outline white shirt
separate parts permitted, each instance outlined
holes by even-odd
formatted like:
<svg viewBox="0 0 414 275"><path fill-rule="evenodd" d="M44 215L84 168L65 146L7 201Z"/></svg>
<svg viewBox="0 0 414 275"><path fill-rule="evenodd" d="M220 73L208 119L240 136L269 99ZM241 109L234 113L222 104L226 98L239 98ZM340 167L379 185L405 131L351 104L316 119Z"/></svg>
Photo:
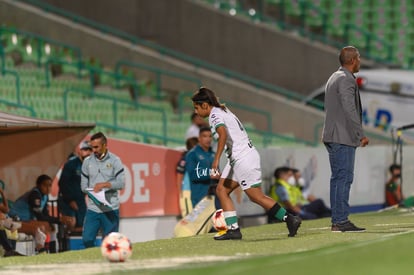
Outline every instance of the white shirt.
<svg viewBox="0 0 414 275"><path fill-rule="evenodd" d="M227 133L226 148L226 152L227 156L231 161L239 159L245 155L252 150L255 150L249 138L247 133L242 124L236 116L226 107L226 111L225 111L218 107L213 107L210 113L209 118L209 123L212 131L212 135L216 140L219 138L216 129L221 126L225 127Z"/></svg>

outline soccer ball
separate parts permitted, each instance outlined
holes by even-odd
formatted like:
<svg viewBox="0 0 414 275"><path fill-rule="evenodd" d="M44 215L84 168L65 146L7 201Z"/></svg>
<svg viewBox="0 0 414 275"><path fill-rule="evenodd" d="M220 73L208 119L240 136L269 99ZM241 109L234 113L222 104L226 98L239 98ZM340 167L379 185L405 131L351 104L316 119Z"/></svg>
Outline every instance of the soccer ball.
<svg viewBox="0 0 414 275"><path fill-rule="evenodd" d="M129 239L124 235L118 232L112 232L103 239L101 246L101 252L104 258L111 262L123 262L131 256L132 252L132 245Z"/></svg>
<svg viewBox="0 0 414 275"><path fill-rule="evenodd" d="M212 219L213 227L218 231L223 231L227 230L227 227L224 215L223 214L223 209L219 209L213 214Z"/></svg>

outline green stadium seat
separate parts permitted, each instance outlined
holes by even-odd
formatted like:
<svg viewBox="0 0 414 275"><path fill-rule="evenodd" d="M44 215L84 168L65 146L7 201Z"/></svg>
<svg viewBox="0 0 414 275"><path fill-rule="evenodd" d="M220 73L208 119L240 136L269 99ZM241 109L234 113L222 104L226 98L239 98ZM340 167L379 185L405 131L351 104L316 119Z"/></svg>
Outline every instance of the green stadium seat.
<svg viewBox="0 0 414 275"><path fill-rule="evenodd" d="M44 69L36 66L28 66L28 63L37 65L38 51L42 52L42 64L53 56L78 64L77 58L72 49L64 47L59 48L54 45L48 45L41 39L33 39L22 36L2 33L0 38L6 45L8 41L18 41L14 44L9 44L9 49L22 51L25 45L30 44L32 51L30 56L27 51L22 54L24 64L16 66L9 55L6 59L6 66L17 71L21 79L20 88L22 103L35 110L38 118L53 119L64 119L82 122L103 122L111 125L114 121L113 103L112 99L103 99L102 95L120 100L117 105L118 114L117 119L118 126L126 127L131 133L120 130L115 130L110 127L97 127L112 135L138 141L144 141L162 145L163 141L164 118L166 119L167 137L175 140L168 142L168 146L184 146L183 137L190 121L181 119L179 115L175 113L171 104L167 99L167 92L162 92L159 99L157 89L153 81L144 79L137 83L140 87L138 96L145 97L144 101L148 101L147 106L155 107L165 112L166 117L156 110L132 103L129 91L125 87L118 89L115 84L113 74L99 72L103 85L96 86L94 91L96 96L92 97L74 92L68 93L67 104L68 113L66 119L63 112L64 106L63 95L65 90L78 89L89 91L92 87L87 71L83 72L84 78L77 78L78 68L74 66L62 65L64 72L74 74L73 76L61 76L53 78L50 73L50 86L46 88L46 77ZM12 75L0 76L0 97L16 103L16 80ZM19 114L30 115L30 111L20 108L14 108L0 103L0 109ZM122 72L121 87L135 82L134 75L130 72ZM149 138L142 134L132 132L137 130L160 136L159 138L153 137ZM189 118L192 111L191 105L187 112L182 115ZM95 65L101 67L99 60ZM258 135L257 140L264 139ZM93 65L89 60L89 66Z"/></svg>

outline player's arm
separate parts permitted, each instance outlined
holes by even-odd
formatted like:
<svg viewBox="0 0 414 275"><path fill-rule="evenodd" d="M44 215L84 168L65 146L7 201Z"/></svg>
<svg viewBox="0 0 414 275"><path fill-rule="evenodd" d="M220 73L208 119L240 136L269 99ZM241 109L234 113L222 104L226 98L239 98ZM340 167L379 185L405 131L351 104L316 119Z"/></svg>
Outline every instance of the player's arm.
<svg viewBox="0 0 414 275"><path fill-rule="evenodd" d="M176 181L179 195L181 196L182 194L181 195L182 185L183 177L184 175L180 173L177 172L176 175Z"/></svg>
<svg viewBox="0 0 414 275"><path fill-rule="evenodd" d="M218 135L217 149L216 152L215 157L212 164L212 169L218 169L221 156L224 150L227 138L227 132L225 126L222 124L217 126L216 131Z"/></svg>
<svg viewBox="0 0 414 275"><path fill-rule="evenodd" d="M33 213L37 220L42 221L46 221L52 223L59 223L59 219L50 216L48 212L48 209L47 204L42 208L41 202L42 198L40 194L38 192L32 191L30 195L29 194L28 202L30 210Z"/></svg>
<svg viewBox="0 0 414 275"><path fill-rule="evenodd" d="M401 189L400 185L398 185L394 193L395 199L399 202L401 202L403 198L402 199Z"/></svg>
<svg viewBox="0 0 414 275"><path fill-rule="evenodd" d="M281 185L277 184L277 186L275 190L275 192L279 198L280 201L282 201L286 209L290 210L292 212L299 214L301 209L297 206L292 204L290 201L289 194L285 187Z"/></svg>
<svg viewBox="0 0 414 275"><path fill-rule="evenodd" d="M124 188L125 184L125 172L124 167L120 159L116 158L113 164L113 173L114 173L112 178L106 182L96 183L94 186L94 192L98 192L105 188L108 189L116 190L120 190Z"/></svg>
<svg viewBox="0 0 414 275"><path fill-rule="evenodd" d="M116 190L120 190L124 188L125 186L125 169L123 164L119 158L118 157L114 165L115 169L115 180L108 181L111 183L111 188Z"/></svg>

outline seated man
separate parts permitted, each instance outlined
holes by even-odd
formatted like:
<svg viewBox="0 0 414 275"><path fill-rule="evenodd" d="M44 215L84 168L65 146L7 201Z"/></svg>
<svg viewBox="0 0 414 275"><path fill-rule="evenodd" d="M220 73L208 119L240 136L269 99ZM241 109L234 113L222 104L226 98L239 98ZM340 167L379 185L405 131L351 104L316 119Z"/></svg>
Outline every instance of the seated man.
<svg viewBox="0 0 414 275"><path fill-rule="evenodd" d="M8 236L8 234L17 234L17 229L21 227L21 223L13 221L8 215L9 210L8 201L3 192L4 188L4 182L0 180L0 244L3 248L5 252L3 256L5 257L14 256L23 256L14 250L14 246Z"/></svg>
<svg viewBox="0 0 414 275"><path fill-rule="evenodd" d="M306 183L304 177L303 179L301 171L295 168L292 168L293 176L295 180L295 184L291 184L299 188L302 193L303 197L308 201L310 202L316 200L316 197L312 194L310 192L309 187L309 183Z"/></svg>
<svg viewBox="0 0 414 275"><path fill-rule="evenodd" d="M39 253L45 250L45 243L47 235L51 236L51 240L48 244L50 253L56 253L56 233L53 224L59 224L61 219L49 216L48 204L48 196L51 190L52 180L48 175L42 175L37 178L35 187L16 200L10 210L10 215L19 217L22 224L20 231L21 232L34 236L36 241L36 248ZM62 222L71 224L72 227L74 223L74 218L68 218Z"/></svg>
<svg viewBox="0 0 414 275"><path fill-rule="evenodd" d="M393 164L389 167L389 171L391 175L390 179L386 182L385 189L386 202L386 206L390 206L399 205L402 200L402 197L401 190L399 182L401 177L401 166L397 164Z"/></svg>
<svg viewBox="0 0 414 275"><path fill-rule="evenodd" d="M271 188L270 192L270 196L282 205L289 212L293 214L298 215L303 219L315 219L320 218L327 217L331 216L331 210L325 206L324 202L320 199L316 199L310 202L305 199L302 194L300 190L297 186L294 178L292 169L288 167L280 167L275 170L274 174L275 180L275 184Z"/></svg>
<svg viewBox="0 0 414 275"><path fill-rule="evenodd" d="M410 196L406 198L403 197L402 193L400 180L401 178L401 166L397 164L393 164L389 167L389 171L391 175L390 179L386 183L385 188L386 206L390 207L391 206L414 207L414 197Z"/></svg>

